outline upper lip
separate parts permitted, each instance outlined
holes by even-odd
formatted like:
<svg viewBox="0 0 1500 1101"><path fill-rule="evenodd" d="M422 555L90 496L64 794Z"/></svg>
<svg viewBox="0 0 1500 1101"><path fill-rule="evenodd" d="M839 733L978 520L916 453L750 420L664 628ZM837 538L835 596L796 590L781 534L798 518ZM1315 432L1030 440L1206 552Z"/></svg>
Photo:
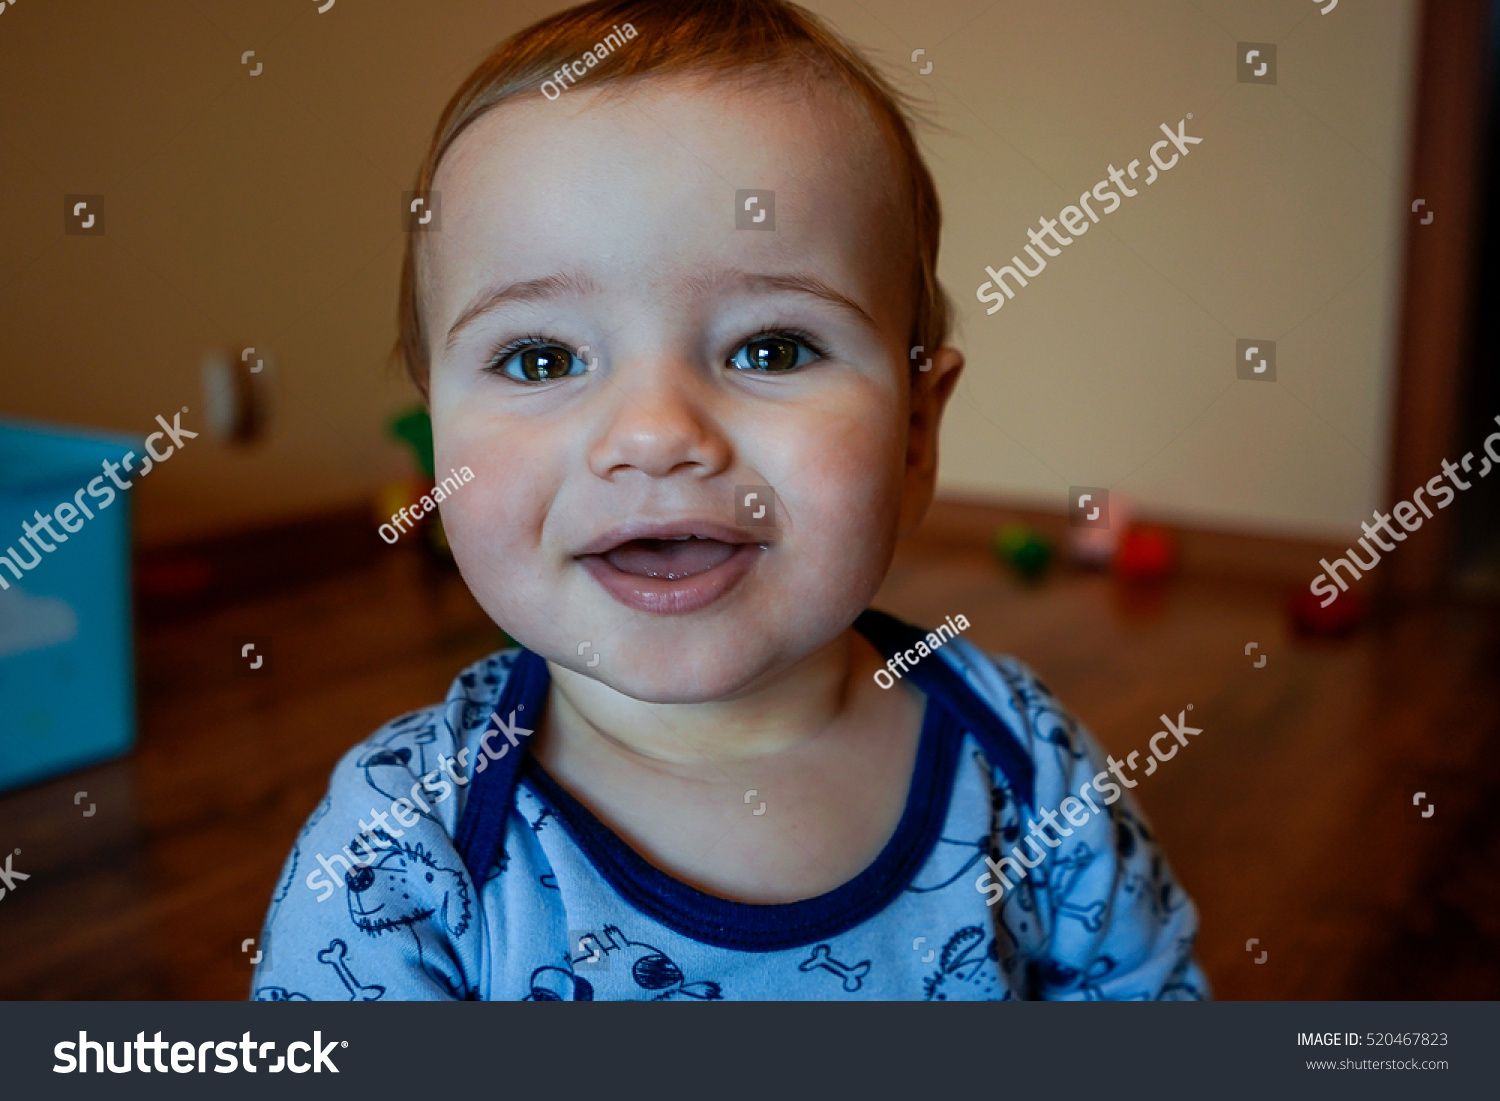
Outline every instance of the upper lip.
<svg viewBox="0 0 1500 1101"><path fill-rule="evenodd" d="M668 521L637 521L611 529L598 537L576 552L575 557L604 554L634 540L649 539L668 540L694 536L730 544L765 543L769 541L769 533L741 528L715 521L702 519L683 519Z"/></svg>

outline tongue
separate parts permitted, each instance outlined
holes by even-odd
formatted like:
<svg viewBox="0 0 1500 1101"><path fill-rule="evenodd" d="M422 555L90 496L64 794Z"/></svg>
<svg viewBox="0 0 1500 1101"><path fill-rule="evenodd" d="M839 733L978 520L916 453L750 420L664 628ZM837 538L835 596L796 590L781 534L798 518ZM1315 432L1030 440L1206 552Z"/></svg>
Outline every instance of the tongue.
<svg viewBox="0 0 1500 1101"><path fill-rule="evenodd" d="M654 578L677 579L694 575L716 567L729 559L738 548L734 545L714 540L693 538L685 540L638 539L621 545L603 556L615 568L629 574Z"/></svg>

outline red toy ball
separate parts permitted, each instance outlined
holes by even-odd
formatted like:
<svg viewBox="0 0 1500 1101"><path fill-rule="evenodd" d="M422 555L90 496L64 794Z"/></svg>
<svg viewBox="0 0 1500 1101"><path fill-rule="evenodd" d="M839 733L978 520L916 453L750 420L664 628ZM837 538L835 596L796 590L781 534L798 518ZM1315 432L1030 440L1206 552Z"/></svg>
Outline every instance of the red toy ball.
<svg viewBox="0 0 1500 1101"><path fill-rule="evenodd" d="M1172 574L1177 566L1177 553L1174 539L1168 531L1156 528L1133 526L1124 533L1114 555L1114 571L1122 580L1133 583L1145 583L1163 580Z"/></svg>
<svg viewBox="0 0 1500 1101"><path fill-rule="evenodd" d="M1288 601L1288 613L1295 630L1305 634L1328 637L1342 636L1353 632L1363 621L1366 610L1366 602L1351 592L1343 592L1324 608L1320 597L1303 587L1293 592Z"/></svg>

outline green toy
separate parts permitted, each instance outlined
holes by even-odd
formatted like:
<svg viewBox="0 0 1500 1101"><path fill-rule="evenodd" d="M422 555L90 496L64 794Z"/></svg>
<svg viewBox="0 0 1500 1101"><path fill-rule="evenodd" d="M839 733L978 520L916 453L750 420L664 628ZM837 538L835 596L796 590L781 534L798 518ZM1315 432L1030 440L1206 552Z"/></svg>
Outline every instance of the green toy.
<svg viewBox="0 0 1500 1101"><path fill-rule="evenodd" d="M1034 582L1040 579L1049 568L1053 555L1053 544L1036 529L1024 524L1010 524L1000 528L993 537L992 548L997 558L1012 568L1024 582Z"/></svg>
<svg viewBox="0 0 1500 1101"><path fill-rule="evenodd" d="M394 417L386 427L391 436L402 441L409 447L418 466L430 481L435 481L435 459L432 424L428 409L423 405L418 405ZM453 561L440 516L434 513L427 522L428 546L448 562ZM513 648L519 645L501 628L499 632L502 648Z"/></svg>
<svg viewBox="0 0 1500 1101"><path fill-rule="evenodd" d="M429 412L425 405L417 405L393 417L387 424L388 434L406 445L410 450L414 463L429 484L435 481L435 459L432 424ZM446 563L451 563L453 559L440 516L434 513L421 522L423 544L431 555Z"/></svg>
<svg viewBox="0 0 1500 1101"><path fill-rule="evenodd" d="M435 467L433 433L430 415L425 405L418 405L394 417L388 424L387 429L390 434L408 445L419 468L431 482L435 480Z"/></svg>

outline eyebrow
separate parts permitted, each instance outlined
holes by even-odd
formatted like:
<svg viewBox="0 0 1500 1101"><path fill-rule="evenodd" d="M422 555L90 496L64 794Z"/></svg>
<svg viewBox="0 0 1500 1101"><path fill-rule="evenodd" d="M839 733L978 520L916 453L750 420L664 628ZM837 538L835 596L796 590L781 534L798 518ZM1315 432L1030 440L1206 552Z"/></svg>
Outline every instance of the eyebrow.
<svg viewBox="0 0 1500 1101"><path fill-rule="evenodd" d="M853 300L814 276L796 273L776 274L730 270L707 277L689 280L690 284L706 289L714 289L726 283L736 284L749 290L786 291L814 296L847 311L872 328L879 328L873 318Z"/></svg>
<svg viewBox="0 0 1500 1101"><path fill-rule="evenodd" d="M582 295L597 291L597 286L588 277L571 272L560 272L540 278L510 282L483 291L461 312L447 333L445 347L450 352L459 332L479 317L506 302L534 301L567 295Z"/></svg>
<svg viewBox="0 0 1500 1101"><path fill-rule="evenodd" d="M483 291L461 312L447 333L445 347L450 353L460 331L475 320L503 303L535 301L568 295L581 296L598 290L597 285L586 276L571 272L560 272L540 278L509 282ZM749 290L793 292L816 297L850 313L873 328L879 328L873 318L853 300L814 276L794 273L778 274L751 272L736 269L689 277L688 286L708 293L730 284Z"/></svg>

